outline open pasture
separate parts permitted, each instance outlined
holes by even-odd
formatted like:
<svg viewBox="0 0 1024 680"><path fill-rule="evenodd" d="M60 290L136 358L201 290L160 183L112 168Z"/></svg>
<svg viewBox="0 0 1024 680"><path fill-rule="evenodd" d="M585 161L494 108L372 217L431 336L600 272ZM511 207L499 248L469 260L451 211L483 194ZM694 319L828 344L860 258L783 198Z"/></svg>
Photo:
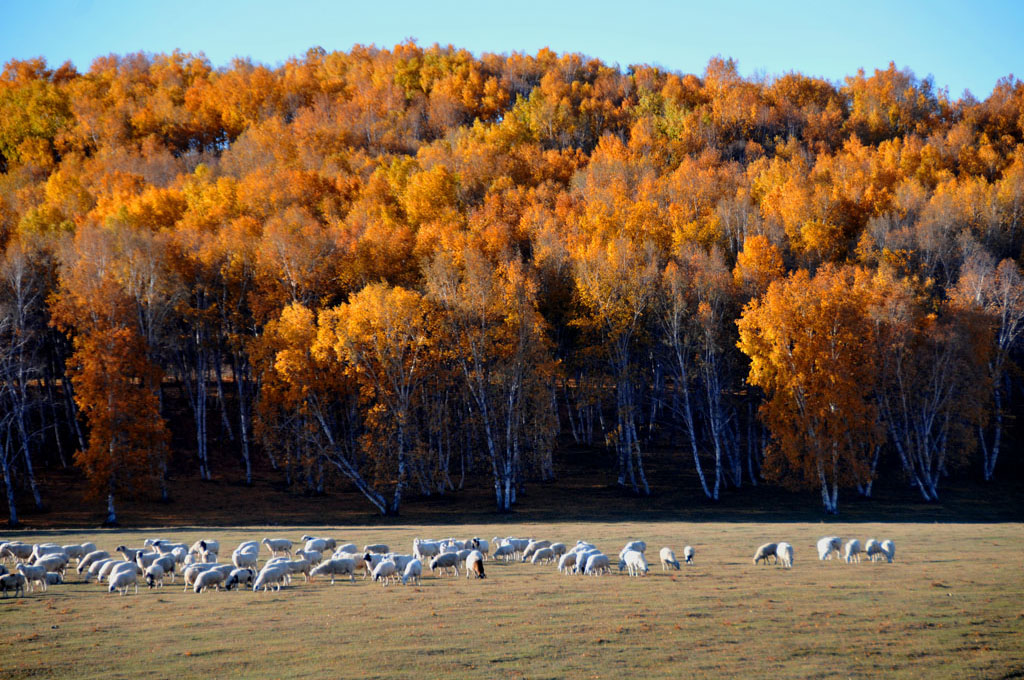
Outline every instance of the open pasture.
<svg viewBox="0 0 1024 680"><path fill-rule="evenodd" d="M593 542L616 562L618 551L628 540L646 540L649 576L562 576L551 566L486 562L486 580L432 576L425 567L422 585L382 587L367 580L303 583L301 576L281 592L183 592L181 583L120 597L68 570L68 583L20 598L0 600L0 678L40 677L111 678L143 677L526 677L530 678L713 677L1018 677L1024 664L1024 524L611 523L576 523L244 528L6 533L0 539L67 544L90 540L110 552L121 543L139 548L148 536L189 543L204 537L220 539L223 563L240 540L282 536L297 541L304 532L359 544L388 543L394 551L411 553L413 538L534 537L574 544L577 538ZM824 535L895 540L895 563L819 562L813 545ZM795 547L794 569L751 565L754 549L766 541L787 541ZM686 544L696 547L695 565L662 573L657 550L667 544L680 558Z"/></svg>

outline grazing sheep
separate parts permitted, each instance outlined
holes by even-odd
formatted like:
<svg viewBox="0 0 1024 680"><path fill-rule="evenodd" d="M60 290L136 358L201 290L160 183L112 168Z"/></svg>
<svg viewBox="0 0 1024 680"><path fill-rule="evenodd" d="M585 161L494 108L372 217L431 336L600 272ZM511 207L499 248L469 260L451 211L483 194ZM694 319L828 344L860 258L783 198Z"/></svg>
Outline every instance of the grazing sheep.
<svg viewBox="0 0 1024 680"><path fill-rule="evenodd" d="M350 575L350 582L354 582L356 565L355 560L345 558L343 559L335 558L322 562L310 572L310 578L311 582L316 576L323 575L330 575L332 584L335 584L335 576Z"/></svg>
<svg viewBox="0 0 1024 680"><path fill-rule="evenodd" d="M323 559L323 555L321 551L303 549L295 551L295 556L309 561L311 565L319 564Z"/></svg>
<svg viewBox="0 0 1024 680"><path fill-rule="evenodd" d="M43 566L30 565L22 563L16 566L16 570L25 577L30 592L34 592L34 584L39 583L45 593L47 589L46 577L47 569Z"/></svg>
<svg viewBox="0 0 1024 680"><path fill-rule="evenodd" d="M304 577L304 581L308 583L312 565L308 559L300 558L286 562L289 571L289 575L302 573Z"/></svg>
<svg viewBox="0 0 1024 680"><path fill-rule="evenodd" d="M62 576L65 572L69 561L67 554L63 553L49 553L44 555L34 562L34 566L39 566L44 567L46 571L60 572Z"/></svg>
<svg viewBox="0 0 1024 680"><path fill-rule="evenodd" d="M64 552L69 557L67 558L76 560L76 564L80 562L87 552L82 544L71 544L62 546Z"/></svg>
<svg viewBox="0 0 1024 680"><path fill-rule="evenodd" d="M523 551L521 561L525 563L528 559L532 558L533 554L538 550L544 548L549 548L552 542L545 540L534 540L536 541L531 541Z"/></svg>
<svg viewBox="0 0 1024 680"><path fill-rule="evenodd" d="M549 546L553 553L556 558L560 557L567 552L567 546L563 543L554 543Z"/></svg>
<svg viewBox="0 0 1024 680"><path fill-rule="evenodd" d="M119 545L114 551L122 553L124 560L127 561L134 562L138 553L142 552L146 552L145 548L135 549L126 547L125 545Z"/></svg>
<svg viewBox="0 0 1024 680"><path fill-rule="evenodd" d="M855 561L859 563L861 560L861 545L859 540L855 539L852 539L846 543L844 547L844 559L847 564Z"/></svg>
<svg viewBox="0 0 1024 680"><path fill-rule="evenodd" d="M777 546L777 556L783 568L791 568L793 565L793 558L794 552L791 544L784 542L780 542Z"/></svg>
<svg viewBox="0 0 1024 680"><path fill-rule="evenodd" d="M642 554L646 552L646 543L643 541L631 541L624 546L619 555L621 559L626 551L633 550L641 553Z"/></svg>
<svg viewBox="0 0 1024 680"><path fill-rule="evenodd" d="M689 565L693 564L693 560L695 555L695 551L692 546L686 545L683 551L685 563Z"/></svg>
<svg viewBox="0 0 1024 680"><path fill-rule="evenodd" d="M162 565L158 563L154 563L146 568L144 575L148 588L158 587L162 588L164 584L164 577L165 573Z"/></svg>
<svg viewBox="0 0 1024 680"><path fill-rule="evenodd" d="M405 568L413 559L417 559L413 555L390 553L385 556L384 558L394 562L396 566L396 569L399 574L403 573Z"/></svg>
<svg viewBox="0 0 1024 680"><path fill-rule="evenodd" d="M8 591L14 591L14 598L18 597L19 593L23 598L25 595L25 590L27 582L26 578L21 573L13 573L0 576L0 596L6 599Z"/></svg>
<svg viewBox="0 0 1024 680"><path fill-rule="evenodd" d="M316 551L322 553L328 549L328 544L327 540L320 538L307 535L303 535L300 540L304 542L303 550L308 551Z"/></svg>
<svg viewBox="0 0 1024 680"><path fill-rule="evenodd" d="M110 558L110 554L106 551L100 550L96 550L86 554L79 562L77 566L77 571L80 575L85 570L89 568L91 564L97 561Z"/></svg>
<svg viewBox="0 0 1024 680"><path fill-rule="evenodd" d="M532 539L522 539L511 537L507 537L503 542L512 545L514 550L514 555L521 557L529 545L532 541Z"/></svg>
<svg viewBox="0 0 1024 680"><path fill-rule="evenodd" d="M355 544L351 543L347 543L335 549L335 556L339 553L350 553L354 554L358 552L358 548Z"/></svg>
<svg viewBox="0 0 1024 680"><path fill-rule="evenodd" d="M484 561L483 554L477 550L472 550L466 559L465 563L467 579L474 574L478 579L482 579L486 578L484 567Z"/></svg>
<svg viewBox="0 0 1024 680"><path fill-rule="evenodd" d="M363 550L364 554L366 552L380 554L386 554L391 552L389 547L385 544L372 544L364 546Z"/></svg>
<svg viewBox="0 0 1024 680"><path fill-rule="evenodd" d="M286 555L290 557L291 553L292 542L288 539L280 538L275 539L269 538L264 538L261 544L265 545L272 556Z"/></svg>
<svg viewBox="0 0 1024 680"><path fill-rule="evenodd" d="M288 566L282 563L277 563L270 565L265 565L258 575L252 587L254 592L258 591L262 587L266 593L272 586L275 591L280 591L282 582L288 575Z"/></svg>
<svg viewBox="0 0 1024 680"><path fill-rule="evenodd" d="M493 558L496 560L500 558L507 563L510 559L514 559L515 553L516 551L514 546L510 544L503 544L494 549Z"/></svg>
<svg viewBox="0 0 1024 680"><path fill-rule="evenodd" d="M384 554L365 552L362 557L362 560L364 568L364 580L368 577L380 562L384 560Z"/></svg>
<svg viewBox="0 0 1024 680"><path fill-rule="evenodd" d="M225 590L230 590L243 586L251 586L256 579L257 573L254 569L248 568L234 568L225 581Z"/></svg>
<svg viewBox="0 0 1024 680"><path fill-rule="evenodd" d="M894 561L895 551L895 547L893 541L889 540L882 541L880 546L883 554L886 556L887 562L891 563Z"/></svg>
<svg viewBox="0 0 1024 680"><path fill-rule="evenodd" d="M97 579L101 581L98 575L101 569L109 562L122 563L122 561L111 558L104 558L93 562L89 565L84 575L83 580L85 583L89 583L91 577L97 577Z"/></svg>
<svg viewBox="0 0 1024 680"><path fill-rule="evenodd" d="M663 572L671 568L678 570L680 569L680 564L676 558L672 549L668 547L663 547L660 551L659 555Z"/></svg>
<svg viewBox="0 0 1024 680"><path fill-rule="evenodd" d="M880 542L872 538L867 540L864 547L864 551L868 557L873 562L875 562L877 558L883 554Z"/></svg>
<svg viewBox="0 0 1024 680"><path fill-rule="evenodd" d="M123 571L130 571L139 576L142 572L136 563L131 561L121 561L113 559L101 568L97 574L99 582L107 581L110 575Z"/></svg>
<svg viewBox="0 0 1024 680"><path fill-rule="evenodd" d="M241 551L237 549L232 553L232 564L237 568L256 568L258 565L258 547L255 551L249 550Z"/></svg>
<svg viewBox="0 0 1024 680"><path fill-rule="evenodd" d="M30 559L34 550L33 545L15 541L6 543L0 548L0 558L11 558L11 562L22 561L26 561Z"/></svg>
<svg viewBox="0 0 1024 680"><path fill-rule="evenodd" d="M406 566L402 575L401 580L403 586L407 584L409 580L412 580L415 585L420 585L422 573L422 563L420 559L412 559Z"/></svg>
<svg viewBox="0 0 1024 680"><path fill-rule="evenodd" d="M422 561L440 554L441 550L440 543L433 541L422 540L417 538L413 542L413 555L418 559Z"/></svg>
<svg viewBox="0 0 1024 680"><path fill-rule="evenodd" d="M112 593L116 591L120 591L121 596L126 596L129 588L134 587L136 595L138 592L137 572L134 570L120 570L109 575L108 582L108 592Z"/></svg>
<svg viewBox="0 0 1024 680"><path fill-rule="evenodd" d="M219 590L226 579L226 576L222 570L212 568L199 572L194 581L193 589L194 593L198 594L212 587Z"/></svg>
<svg viewBox="0 0 1024 680"><path fill-rule="evenodd" d="M450 568L454 571L454 576L458 577L458 555L455 553L441 553L430 561L430 567L432 574L437 570L445 571Z"/></svg>
<svg viewBox="0 0 1024 680"><path fill-rule="evenodd" d="M531 563L534 564L549 563L554 562L555 558L554 551L549 547L545 547L539 549L534 552L531 558Z"/></svg>
<svg viewBox="0 0 1024 680"><path fill-rule="evenodd" d="M193 586L199 574L223 565L216 564L198 563L194 563L186 567L182 574L184 587L182 592L187 592L190 586ZM231 565L226 565L230 568Z"/></svg>
<svg viewBox="0 0 1024 680"><path fill-rule="evenodd" d="M153 551L155 552L143 552L137 553L135 562L144 570L152 564L160 557L160 553Z"/></svg>
<svg viewBox="0 0 1024 680"><path fill-rule="evenodd" d="M398 576L398 571L394 562L390 560L386 559L380 562L374 569L372 575L373 581L382 581L383 586L387 586L392 579L397 582Z"/></svg>
<svg viewBox="0 0 1024 680"><path fill-rule="evenodd" d="M190 547L182 543L174 543L160 539L156 539L151 547L157 552L163 555L174 554L179 549L183 552L183 556L188 553Z"/></svg>
<svg viewBox="0 0 1024 680"><path fill-rule="evenodd" d="M599 550L595 548L591 549L580 549L577 553L576 563L574 567L574 573L581 574L586 573L587 564L590 557L604 554Z"/></svg>
<svg viewBox="0 0 1024 680"><path fill-rule="evenodd" d="M817 549L820 561L831 559L833 551L838 559L842 549L842 539L837 536L830 536L821 538L817 542Z"/></svg>
<svg viewBox="0 0 1024 680"><path fill-rule="evenodd" d="M584 574L591 575L598 575L611 572L609 558L602 553L597 553L589 556L584 570Z"/></svg>
<svg viewBox="0 0 1024 680"><path fill-rule="evenodd" d="M558 572L565 574L569 574L576 563L578 552L570 551L560 557L558 564Z"/></svg>
<svg viewBox="0 0 1024 680"><path fill-rule="evenodd" d="M54 543L45 543L43 544L37 544L33 545L33 549L29 559L30 563L35 564L41 557L52 554L66 554L62 546Z"/></svg>
<svg viewBox="0 0 1024 680"><path fill-rule="evenodd" d="M490 549L490 543L488 540L475 537L465 542L467 547L480 551L484 558L485 561L488 557Z"/></svg>
<svg viewBox="0 0 1024 680"><path fill-rule="evenodd" d="M618 566L620 572L626 567L630 576L642 576L648 574L649 568L644 553L634 550L627 550L620 559Z"/></svg>
<svg viewBox="0 0 1024 680"><path fill-rule="evenodd" d="M768 557L772 557L775 563L778 563L777 548L777 543L766 543L758 548L753 559L753 564L757 565L759 561L763 560L766 565Z"/></svg>

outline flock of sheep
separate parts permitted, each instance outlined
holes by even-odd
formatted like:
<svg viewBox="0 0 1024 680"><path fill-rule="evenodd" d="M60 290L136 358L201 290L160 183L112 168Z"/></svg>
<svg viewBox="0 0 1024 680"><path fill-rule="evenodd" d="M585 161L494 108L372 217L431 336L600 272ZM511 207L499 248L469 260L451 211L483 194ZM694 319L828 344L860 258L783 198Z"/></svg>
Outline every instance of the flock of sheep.
<svg viewBox="0 0 1024 680"><path fill-rule="evenodd" d="M461 567L467 577L486 578L486 559L556 565L559 573L596 575L612 573L612 560L593 544L582 540L569 548L565 543L518 538L413 540L411 555L394 552L385 544L366 545L360 550L354 543L339 544L334 538L303 535L300 548L287 538L265 538L261 541L243 541L232 551L230 563L219 563L220 542L203 538L190 546L158 538L145 540L143 547L116 546L117 557L91 543L60 545L53 543L0 542L0 593L5 599L10 591L16 596L62 583L73 559L78 574L87 582L105 583L109 592L126 595L131 588L137 593L140 578L150 588L160 588L180 574L186 591L229 590L245 587L254 590L279 590L301 574L306 582L329 577L332 585L339 576L354 581L358 572L385 586L398 582L419 584L425 565L435 574L458 576ZM861 554L892 562L896 551L892 540L867 539L863 551L857 538L844 543L839 536L822 537L817 544L820 561L841 555L847 563L859 561ZM617 568L633 577L649 573L645 541L629 541L618 554ZM786 568L793 567L793 546L787 542L760 545L754 556L754 564L771 559ZM659 550L661 570L680 569L680 564L670 546ZM682 555L685 564L694 564L695 548L685 545ZM269 555L260 567L260 556L264 548ZM11 573L5 563L13 565Z"/></svg>

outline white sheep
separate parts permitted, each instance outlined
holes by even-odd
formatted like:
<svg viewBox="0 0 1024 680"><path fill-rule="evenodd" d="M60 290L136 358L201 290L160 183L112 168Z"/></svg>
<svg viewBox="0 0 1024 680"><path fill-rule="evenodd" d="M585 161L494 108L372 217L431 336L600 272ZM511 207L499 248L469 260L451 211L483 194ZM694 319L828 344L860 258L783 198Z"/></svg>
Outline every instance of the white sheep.
<svg viewBox="0 0 1024 680"><path fill-rule="evenodd" d="M890 540L883 540L880 545L882 552L885 556L887 560L887 562L892 563L894 561L895 553L895 549L894 542Z"/></svg>
<svg viewBox="0 0 1024 680"><path fill-rule="evenodd" d="M96 577L99 581L99 572L108 562L121 562L120 560L116 560L108 557L94 561L90 564L88 566L84 575L83 580L85 583L89 583L91 577Z"/></svg>
<svg viewBox="0 0 1024 680"><path fill-rule="evenodd" d="M304 549L295 551L295 557L305 559L309 561L311 565L319 564L323 559L323 555L321 551Z"/></svg>
<svg viewBox="0 0 1024 680"><path fill-rule="evenodd" d="M193 592L198 594L210 588L215 588L219 591L226 578L226 576L222 570L211 568L198 573L195 578L193 588Z"/></svg>
<svg viewBox="0 0 1024 680"><path fill-rule="evenodd" d="M589 555L585 566L584 573L588 575L599 575L603 573L610 573L610 563L608 557L602 553Z"/></svg>
<svg viewBox="0 0 1024 680"><path fill-rule="evenodd" d="M678 570L680 569L680 564L676 558L673 550L668 547L662 547L659 554L662 570L665 571L671 568Z"/></svg>
<svg viewBox="0 0 1024 680"><path fill-rule="evenodd" d="M683 553L684 555L684 560L687 565L692 565L695 555L695 551L693 547L689 545L684 547Z"/></svg>
<svg viewBox="0 0 1024 680"><path fill-rule="evenodd" d="M542 563L547 564L555 561L555 555L553 550L549 547L544 547L533 552L531 559L531 564L540 564Z"/></svg>
<svg viewBox="0 0 1024 680"><path fill-rule="evenodd" d="M353 543L347 543L335 549L335 556L339 553L358 553L358 547Z"/></svg>
<svg viewBox="0 0 1024 680"><path fill-rule="evenodd" d="M121 596L126 596L129 588L134 586L135 594L139 593L137 580L138 574L135 570L122 569L111 574L108 579L108 592L112 593L116 591L120 591Z"/></svg>
<svg viewBox="0 0 1024 680"><path fill-rule="evenodd" d="M646 543L643 541L632 541L627 543L624 547L620 552L620 559L625 552L629 550L634 550L643 554L646 552Z"/></svg>
<svg viewBox="0 0 1024 680"><path fill-rule="evenodd" d="M873 563L879 556L883 555L880 542L872 538L867 540L864 547L864 552Z"/></svg>
<svg viewBox="0 0 1024 680"><path fill-rule="evenodd" d="M759 561L763 560L766 565L768 557L772 557L775 563L778 563L777 548L777 543L766 543L758 548L753 559L753 564L757 565Z"/></svg>
<svg viewBox="0 0 1024 680"><path fill-rule="evenodd" d="M43 566L30 565L22 563L16 566L16 570L25 577L30 592L34 592L34 584L39 583L43 591L47 591L46 577L47 569Z"/></svg>
<svg viewBox="0 0 1024 680"><path fill-rule="evenodd" d="M286 555L291 556L292 541L284 538L278 538L274 539L270 538L264 538L262 544L267 547L272 556Z"/></svg>
<svg viewBox="0 0 1024 680"><path fill-rule="evenodd" d="M96 550L88 553L80 560L77 566L77 571L80 575L85 570L89 568L92 563L96 561L110 558L110 554L106 551L100 550Z"/></svg>
<svg viewBox="0 0 1024 680"><path fill-rule="evenodd" d="M108 580L111 575L121 572L129 572L133 573L137 576L142 574L142 571L135 562L129 561L124 561L112 560L101 568L98 574L99 581L103 581Z"/></svg>
<svg viewBox="0 0 1024 680"><path fill-rule="evenodd" d="M53 572L46 572L46 582L48 586L59 585L64 583L63 575L61 573Z"/></svg>
<svg viewBox="0 0 1024 680"><path fill-rule="evenodd" d="M323 561L311 571L310 576L311 582L316 576L323 575L330 575L332 584L335 584L335 576L349 575L352 583L355 579L355 571L356 565L355 560L347 558L331 558L333 559Z"/></svg>
<svg viewBox="0 0 1024 680"><path fill-rule="evenodd" d="M412 559L406 566L402 575L401 580L403 586L407 584L409 580L412 580L415 585L420 585L422 573L422 563L420 559Z"/></svg>
<svg viewBox="0 0 1024 680"><path fill-rule="evenodd" d="M397 575L398 571L394 562L390 560L386 559L380 562L374 569L372 573L372 579L375 581L381 581L385 588L392 579L397 580Z"/></svg>
<svg viewBox="0 0 1024 680"><path fill-rule="evenodd" d="M571 572L572 567L576 564L578 552L570 551L560 557L558 564L558 570L560 573L567 574Z"/></svg>
<svg viewBox="0 0 1024 680"><path fill-rule="evenodd" d="M301 539L304 543L303 551L314 551L322 553L328 549L328 542L324 539L307 535L303 535Z"/></svg>
<svg viewBox="0 0 1024 680"><path fill-rule="evenodd" d="M396 569L399 574L403 573L405 568L412 560L417 558L413 555L390 553L385 556L385 558L394 562L396 566Z"/></svg>
<svg viewBox="0 0 1024 680"><path fill-rule="evenodd" d="M498 546L493 553L493 559L496 560L500 558L506 562L514 558L516 550L514 546L506 543Z"/></svg>
<svg viewBox="0 0 1024 680"><path fill-rule="evenodd" d="M791 568L793 565L793 558L794 554L793 547L791 544L784 542L780 542L777 546L777 556L783 568Z"/></svg>
<svg viewBox="0 0 1024 680"><path fill-rule="evenodd" d="M362 561L364 568L364 580L368 577L380 562L384 560L384 555L379 553L373 553L365 552L362 557Z"/></svg>
<svg viewBox="0 0 1024 680"><path fill-rule="evenodd" d="M413 555L418 559L422 561L440 554L441 547L439 542L424 540L417 538L413 540Z"/></svg>
<svg viewBox="0 0 1024 680"><path fill-rule="evenodd" d="M258 548L254 551L250 549L242 551L238 549L235 550L232 555L232 564L237 568L256 568L258 565Z"/></svg>
<svg viewBox="0 0 1024 680"><path fill-rule="evenodd" d="M138 553L142 552L146 552L145 548L136 549L130 548L124 545L119 545L114 551L122 553L124 560L134 562Z"/></svg>
<svg viewBox="0 0 1024 680"><path fill-rule="evenodd" d="M467 580L472 575L479 579L486 578L484 567L484 561L483 554L477 550L472 550L466 558L465 564Z"/></svg>
<svg viewBox="0 0 1024 680"><path fill-rule="evenodd" d="M69 561L69 558L66 553L49 553L44 555L35 561L34 565L44 567L46 571L60 572L63 576L65 572Z"/></svg>
<svg viewBox="0 0 1024 680"><path fill-rule="evenodd" d="M51 554L66 554L62 546L54 543L45 543L41 544L35 544L29 559L30 563L34 563L43 556Z"/></svg>
<svg viewBox="0 0 1024 680"><path fill-rule="evenodd" d="M567 552L567 547L564 543L556 542L558 543L553 543L549 546L553 553L556 558L560 557Z"/></svg>
<svg viewBox="0 0 1024 680"><path fill-rule="evenodd" d="M153 563L156 559L160 557L160 553L155 551L151 552L141 552L136 554L135 562L144 570Z"/></svg>
<svg viewBox="0 0 1024 680"><path fill-rule="evenodd" d="M529 559L530 559L537 550L550 547L552 541L542 540L534 540L529 543L522 553L521 561L525 563Z"/></svg>
<svg viewBox="0 0 1024 680"><path fill-rule="evenodd" d="M832 558L832 552L836 553L837 559L842 549L842 539L837 536L830 536L821 538L817 542L817 549L820 561L828 560Z"/></svg>
<svg viewBox="0 0 1024 680"><path fill-rule="evenodd" d="M443 573L449 568L453 570L454 576L458 577L458 565L459 561L457 553L441 553L433 558L430 562L430 568L432 573L439 569Z"/></svg>
<svg viewBox="0 0 1024 680"><path fill-rule="evenodd" d="M380 554L386 554L391 552L389 546L385 544L372 544L364 546L363 550L364 554L366 552Z"/></svg>
<svg viewBox="0 0 1024 680"><path fill-rule="evenodd" d="M272 587L278 592L281 588L281 583L288 577L289 571L287 565L283 563L273 563L275 564L265 565L258 575L253 585L253 592L257 591L262 587L265 592Z"/></svg>
<svg viewBox="0 0 1024 680"><path fill-rule="evenodd" d="M861 560L861 545L859 540L855 539L851 539L844 545L844 559L847 564L855 561L859 563Z"/></svg>
<svg viewBox="0 0 1024 680"><path fill-rule="evenodd" d="M68 555L69 559L76 559L76 564L89 552L85 550L85 546L81 544L62 545L63 552Z"/></svg>
<svg viewBox="0 0 1024 680"><path fill-rule="evenodd" d="M158 563L154 563L147 567L144 574L145 580L149 588L159 587L162 588L164 584L164 577L165 573L162 565Z"/></svg>
<svg viewBox="0 0 1024 680"><path fill-rule="evenodd" d="M488 558L490 550L490 543L488 540L476 537L466 541L466 546L479 551L484 557L484 561Z"/></svg>
<svg viewBox="0 0 1024 680"><path fill-rule="evenodd" d="M634 550L628 550L621 556L618 566L620 572L625 568L630 576L642 576L648 574L649 568L644 553Z"/></svg>
<svg viewBox="0 0 1024 680"><path fill-rule="evenodd" d="M581 574L586 573L586 569L589 558L596 555L602 555L601 551L595 548L591 549L583 548L577 552L576 562L574 566L574 573Z"/></svg>
<svg viewBox="0 0 1024 680"><path fill-rule="evenodd" d="M193 586L199 574L222 565L215 564L199 563L194 563L186 567L182 574L184 587L182 592L187 592L190 586ZM232 565L226 565L229 567Z"/></svg>
<svg viewBox="0 0 1024 680"><path fill-rule="evenodd" d="M22 561L26 561L30 559L34 548L31 544L27 544L19 541L14 541L3 544L0 548L0 558L10 558L11 562Z"/></svg>
<svg viewBox="0 0 1024 680"><path fill-rule="evenodd" d="M305 582L309 582L309 578L312 566L309 560L304 558L290 560L286 563L289 571L289 575L294 574L303 574Z"/></svg>
<svg viewBox="0 0 1024 680"><path fill-rule="evenodd" d="M17 573L0 575L0 592L2 597L6 599L8 591L14 591L14 597L18 597L19 592L24 598L27 581L23 574Z"/></svg>

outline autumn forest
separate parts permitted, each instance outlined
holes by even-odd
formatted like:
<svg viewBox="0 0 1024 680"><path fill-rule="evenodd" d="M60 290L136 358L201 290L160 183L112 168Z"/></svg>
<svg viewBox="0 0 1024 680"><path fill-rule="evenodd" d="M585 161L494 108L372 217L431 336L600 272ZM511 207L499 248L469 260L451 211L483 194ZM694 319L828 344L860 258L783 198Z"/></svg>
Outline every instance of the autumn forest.
<svg viewBox="0 0 1024 680"><path fill-rule="evenodd" d="M111 524L123 497L162 498L169 474L252 481L253 466L264 465L297 490L357 489L371 511L396 515L407 498L459 492L466 483L493 489L494 509L513 510L525 485L552 479L566 444L605 452L609 473L627 494L650 495L652 451L691 473L693 495L713 501L726 491L766 483L813 491L825 513L837 513L848 495L870 496L879 474L894 475L922 501L938 501L950 477L998 478L1020 438L1013 417L1024 397L1019 366L1024 315L1024 82L1006 77L984 100L950 95L896 65L832 82L795 73L747 80L731 60L715 58L696 76L640 65L621 68L576 54L482 54L409 42L387 49L359 46L342 53L315 48L274 68L242 59L218 68L200 54L139 54L99 57L86 72L37 60L8 62L0 76L0 454L9 522L18 523L19 504L46 505L39 480L52 468L75 469Z"/></svg>

